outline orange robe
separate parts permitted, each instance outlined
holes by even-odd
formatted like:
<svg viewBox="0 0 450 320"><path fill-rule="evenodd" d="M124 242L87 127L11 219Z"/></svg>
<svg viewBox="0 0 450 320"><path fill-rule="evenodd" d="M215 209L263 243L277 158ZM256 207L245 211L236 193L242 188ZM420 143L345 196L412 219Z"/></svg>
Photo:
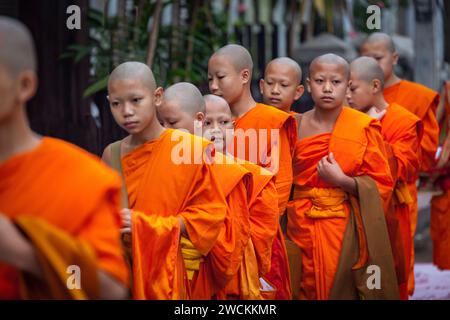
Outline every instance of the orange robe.
<svg viewBox="0 0 450 320"><path fill-rule="evenodd" d="M275 174L275 183L278 195L278 204L280 216L284 214L290 194L292 183L292 156L295 144L296 136L296 125L295 118L291 115L276 108L259 103L255 104L257 105L235 121L235 135L234 144L231 148L234 152L234 156L257 164L267 169ZM277 299L290 299L291 295L290 280L288 261L283 235L280 227L273 242L271 270L266 275L267 280L275 286L277 290ZM241 145L245 141L245 146ZM245 136L245 140L241 138Z"/></svg>
<svg viewBox="0 0 450 320"><path fill-rule="evenodd" d="M288 211L288 220L287 231L288 237L298 245L302 251L302 267L300 289L300 299L327 299L332 288L341 250L344 234L349 218L349 202L344 191L328 184L319 177L317 171L317 163L325 156L332 152L344 173L350 176L369 176L376 182L382 200L386 209L390 200L393 183L389 170L388 162L385 155L384 144L379 123L366 115L350 108L344 107L337 120L333 132L315 135L297 141L296 149L293 161L295 192L293 202Z"/></svg>
<svg viewBox="0 0 450 320"><path fill-rule="evenodd" d="M421 141L420 156L420 172L428 172L435 166L435 155L438 147L439 133L439 126L436 119L436 111L439 100L439 95L434 91L422 85L402 79L400 82L396 84L384 89L384 97L388 103L396 103L402 106L420 118L422 122L424 130L423 137ZM411 237L414 238L417 225L417 216L418 212L417 197L417 191L414 185L416 182L407 184L414 202L411 205L411 215L410 219L411 223ZM408 291L411 296L414 290L414 247L412 244L411 249L411 266L410 277L408 283Z"/></svg>
<svg viewBox="0 0 450 320"><path fill-rule="evenodd" d="M118 176L103 164L97 158L70 144L57 139L44 137L39 145L33 150L15 156L0 164L0 212L13 219L23 216L38 218L63 231L91 247L96 255L98 268L105 271L124 284L127 283L128 273L121 248L119 228L121 224L119 200L120 196L120 180ZM0 298L14 299L20 298L18 285L19 271L0 263Z"/></svg>
<svg viewBox="0 0 450 320"><path fill-rule="evenodd" d="M192 289L191 298L196 299L210 299L213 294L218 294L219 299L227 299L226 294L231 295L237 298L247 296L247 293L242 292L246 286L242 287L237 283L238 273L243 261L256 260L256 258L251 250L246 250L250 237L249 201L252 189L251 173L242 166L236 163L232 157L226 156L221 153L217 152L214 157L215 163L214 168L214 172L218 182L226 198L227 204L227 214L224 221L224 225L214 246L209 254L209 259L205 261L205 273L209 273L209 278L214 279L213 287L206 289L198 285ZM228 290L224 290L227 285ZM233 285L228 284L232 281Z"/></svg>
<svg viewBox="0 0 450 320"><path fill-rule="evenodd" d="M396 103L391 103L388 107L385 115L381 118L382 134L389 146L387 149L391 150L394 162L391 166L391 173L395 183L395 187L392 199L396 218L399 223L399 227L403 246L403 252L394 252L394 257L398 254L403 254L404 259L404 263L400 288L400 292L402 299L408 299L407 288L407 281L410 270L413 241L411 234L410 209L409 205L412 200L408 186L413 189L413 194L417 194L415 183L418 175L420 163L419 155L420 153L420 144L423 133L423 127L419 118L401 106Z"/></svg>
<svg viewBox="0 0 450 320"><path fill-rule="evenodd" d="M127 188L129 208L133 210L132 219L133 285L133 296L137 299L185 299L190 298L191 287L203 285L206 291L212 287L212 279L208 278L207 266L210 253L223 227L226 214L226 201L214 173L213 164L209 164L205 155L209 142L182 131L166 129L158 139L147 142L122 158L122 166ZM180 237L179 216L183 220L190 240Z"/></svg>
<svg viewBox="0 0 450 320"><path fill-rule="evenodd" d="M431 231L431 235L433 242L433 263L439 268L449 270L450 268L450 185L450 159L448 159L445 167L441 170L441 174L437 181L437 186L442 190L442 194L433 196L431 203L431 215L430 219ZM450 148L450 97L447 95L450 90L450 82L447 81L444 88L445 92L445 116L443 120L441 130L446 130L446 136L443 144L443 148Z"/></svg>

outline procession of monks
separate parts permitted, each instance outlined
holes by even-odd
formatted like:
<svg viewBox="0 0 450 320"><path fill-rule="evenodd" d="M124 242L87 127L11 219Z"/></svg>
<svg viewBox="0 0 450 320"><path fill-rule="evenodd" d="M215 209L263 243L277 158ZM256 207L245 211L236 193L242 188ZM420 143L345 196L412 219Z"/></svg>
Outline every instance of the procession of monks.
<svg viewBox="0 0 450 320"><path fill-rule="evenodd" d="M181 82L164 89L158 86L151 69L143 63L132 61L122 63L111 72L108 81L108 99L111 112L117 124L129 135L107 146L101 159L65 141L39 135L30 129L25 106L37 91L37 69L34 45L28 29L17 20L0 16L0 299L157 299L248 300L407 299L414 293L414 242L418 213L418 188L431 189L434 193L431 205L431 231L434 248L433 263L441 269L450 269L450 84L445 85L440 100L438 94L422 85L401 79L393 72L398 58L392 39L385 33L371 33L360 47L361 56L350 63L335 54L318 55L310 64L305 88L301 85L303 74L298 62L286 57L276 58L267 65L259 86L264 103L256 102L251 91L253 64L251 55L242 45L230 44L215 51L208 61L208 82L210 94L204 95L191 83ZM315 106L302 114L291 111L292 106L307 89Z"/></svg>

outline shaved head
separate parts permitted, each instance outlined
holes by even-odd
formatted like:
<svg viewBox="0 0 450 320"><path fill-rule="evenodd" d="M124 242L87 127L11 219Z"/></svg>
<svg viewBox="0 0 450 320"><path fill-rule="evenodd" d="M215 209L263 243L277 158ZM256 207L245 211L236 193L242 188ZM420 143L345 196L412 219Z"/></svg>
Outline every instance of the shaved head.
<svg viewBox="0 0 450 320"><path fill-rule="evenodd" d="M152 71L146 64L139 62L133 61L125 62L116 67L111 73L108 80L108 88L110 87L112 82L118 81L129 80L140 80L143 85L153 92L156 88L156 82Z"/></svg>
<svg viewBox="0 0 450 320"><path fill-rule="evenodd" d="M16 76L20 73L27 70L36 71L37 67L35 50L32 37L26 26L17 20L4 16L0 16L0 65L6 68L10 72L12 76Z"/></svg>
<svg viewBox="0 0 450 320"><path fill-rule="evenodd" d="M367 44L372 44L381 43L385 45L388 50L392 53L396 52L395 45L392 39L388 34L380 32L376 32L369 35L362 44L361 47L362 47Z"/></svg>
<svg viewBox="0 0 450 320"><path fill-rule="evenodd" d="M214 95L212 94L208 94L203 97L205 102L206 112L208 115L208 111L212 111L212 109L220 111L229 114L230 118L232 116L230 107L229 106L226 100L219 96Z"/></svg>
<svg viewBox="0 0 450 320"><path fill-rule="evenodd" d="M238 72L243 71L241 70L248 69L252 74L253 66L253 61L251 56L248 50L244 47L240 45L233 44L229 44L221 48L215 52L211 58L217 56L225 56L229 60L236 70Z"/></svg>
<svg viewBox="0 0 450 320"><path fill-rule="evenodd" d="M344 71L344 76L348 79L350 74L350 70L348 62L343 58L335 54L329 53L330 54L325 54L317 57L311 62L309 70L310 74L312 74L316 66L320 64L337 65L339 65L343 67Z"/></svg>
<svg viewBox="0 0 450 320"><path fill-rule="evenodd" d="M181 82L173 85L167 88L164 93L163 98L165 103L175 103L180 106L182 110L190 115L195 116L199 112L205 113L205 102L201 93L197 87L190 83L185 82Z"/></svg>
<svg viewBox="0 0 450 320"><path fill-rule="evenodd" d="M267 66L266 67L266 71L270 66L275 65L280 65L286 66L292 69L294 72L296 76L298 82L296 83L300 83L302 79L302 71L300 65L294 60L288 57L278 57L280 58L276 58L269 62Z"/></svg>
<svg viewBox="0 0 450 320"><path fill-rule="evenodd" d="M369 83L376 79L380 81L383 89L384 83L384 75L383 71L376 60L371 57L361 57L354 60L350 65L351 73L355 75L360 79Z"/></svg>

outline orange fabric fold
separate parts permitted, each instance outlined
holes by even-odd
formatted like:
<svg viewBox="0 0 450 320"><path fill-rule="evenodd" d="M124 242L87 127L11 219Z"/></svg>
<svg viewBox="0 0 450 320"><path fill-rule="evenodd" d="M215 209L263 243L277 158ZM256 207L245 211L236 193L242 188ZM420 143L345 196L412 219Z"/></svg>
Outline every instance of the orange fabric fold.
<svg viewBox="0 0 450 320"><path fill-rule="evenodd" d="M206 153L210 146L210 142L182 131L167 129L158 139L147 142L122 158L122 166L127 187L130 209L141 213L132 215L133 231L133 259L134 297L140 299L178 299L186 297L195 286L195 282L202 283L207 291L213 287L213 279L208 278L208 274L202 271L204 263L200 264L200 270L195 273L193 281L189 283L189 287L185 290L185 278L184 265L180 259L179 228L176 222L180 216L185 225L189 239L200 254L204 256L205 262L209 259L208 255L213 247L223 227L226 211L226 201L214 172L214 165ZM176 158L178 149L187 163ZM195 152L195 146L199 146L200 152ZM201 292L206 296L211 292ZM159 244L164 248L157 248Z"/></svg>
<svg viewBox="0 0 450 320"><path fill-rule="evenodd" d="M296 139L296 123L295 119L292 115L267 105L257 103L255 107L239 118L235 120L235 135L234 144L232 148L235 157L252 162L272 172L275 176L275 185L278 196L278 207L279 215L284 214L290 194L293 176L292 175L292 157ZM284 244L284 237L277 235L272 246L272 256L271 261L272 269L268 274L277 275L285 282L277 284L272 282L277 288L277 296L286 298L291 296L290 287L290 280L287 256ZM249 138L247 138L252 136L256 139L250 142ZM245 136L246 140L241 141L239 137ZM251 152L253 147L256 153ZM281 252L273 251L275 250L281 250ZM245 141L245 145L240 144ZM278 240L279 245L275 245ZM279 222L276 227L279 228ZM276 264L274 258L278 261Z"/></svg>
<svg viewBox="0 0 450 320"><path fill-rule="evenodd" d="M388 107L384 116L381 120L382 130L383 135L389 147L394 163L390 165L392 175L396 185L393 196L393 207L395 212L395 216L398 221L404 251L403 256L405 265L403 268L404 275L407 279L402 279L402 283L409 278L414 241L411 230L411 218L414 214L410 210L412 204L417 202L417 199L412 196L409 189L416 189L415 182L418 176L420 164L420 145L423 134L423 126L421 120L415 115L396 103L391 103ZM404 289L406 286L402 284L400 292L402 299L407 299L407 294ZM399 263L399 252L393 252L395 261ZM393 248L397 247L393 244ZM387 221L388 225L391 223Z"/></svg>
<svg viewBox="0 0 450 320"><path fill-rule="evenodd" d="M327 189L334 188L319 177L317 171L317 163L331 152L345 173L350 176L369 176L375 181L385 208L389 205L393 184L390 173L380 126L377 121L360 112L344 107L341 112L336 122L333 132L315 135L297 141L293 162L294 178L294 184L301 188L310 188ZM300 285L300 299L328 299L333 283L339 260L344 234L349 218L350 205L348 200L342 202L344 216L318 219L307 217L313 205L312 199L307 197L294 197L288 216L287 234L289 238L299 246L302 252L302 269Z"/></svg>
<svg viewBox="0 0 450 320"><path fill-rule="evenodd" d="M110 274L124 284L127 283L128 274L121 247L119 230L121 223L119 212L120 190L120 178L111 170L101 163L98 158L77 147L63 141L56 139L44 137L38 147L28 152L17 155L0 164L0 211L12 219L21 216L38 218L59 229L78 240L82 241L91 247L96 257L96 267ZM0 264L0 298L6 298L15 299L20 298L18 282L19 278L18 271L4 264Z"/></svg>

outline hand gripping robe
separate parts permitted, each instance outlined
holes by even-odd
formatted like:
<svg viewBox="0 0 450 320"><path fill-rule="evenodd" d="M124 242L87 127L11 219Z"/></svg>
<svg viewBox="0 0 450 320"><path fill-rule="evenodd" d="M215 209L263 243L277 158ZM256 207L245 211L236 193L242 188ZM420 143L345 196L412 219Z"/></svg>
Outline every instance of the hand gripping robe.
<svg viewBox="0 0 450 320"><path fill-rule="evenodd" d="M400 285L399 289L402 299L407 299L407 284L408 276L410 271L412 247L414 243L411 236L410 205L413 200L411 194L417 194L415 183L419 169L420 142L423 134L423 127L419 118L401 106L395 103L391 103L386 110L386 114L381 118L382 134L387 144L386 148L392 176L395 184L390 211L386 212L386 219L388 226L394 258L396 263L397 279ZM398 240L402 240L400 244ZM413 188L410 193L410 188Z"/></svg>
<svg viewBox="0 0 450 320"><path fill-rule="evenodd" d="M420 118L422 122L424 130L420 148L420 172L428 172L435 166L435 155L438 147L439 133L439 126L436 119L436 110L439 99L439 95L431 89L419 84L402 79L399 83L384 89L384 97L388 103L396 103L402 106ZM411 224L411 235L413 238L416 230L418 209L417 202L417 193L415 193L415 180L413 184L409 183L408 185L413 201L410 205L412 214L410 218ZM414 247L411 245L411 266L410 277L408 283L409 294L412 295L414 288L414 274L413 270L414 264Z"/></svg>
<svg viewBox="0 0 450 320"><path fill-rule="evenodd" d="M213 171L214 164L209 164L205 159L209 142L182 131L166 129L158 139L147 142L122 158L122 166L127 188L129 208L133 210L132 219L133 287L133 296L137 299L188 299L192 288L199 284L210 283L214 279L209 279L205 267L211 251L223 227L226 213L226 202ZM179 217L181 217L186 227L189 239L180 236Z"/></svg>
<svg viewBox="0 0 450 320"><path fill-rule="evenodd" d="M78 264L89 265L105 271L124 284L127 283L128 274L121 248L119 230L121 223L119 212L120 180L117 175L101 163L99 159L72 145L57 139L44 137L38 147L28 152L17 155L0 164L0 211L15 221L35 245L41 262L45 259L44 273L56 266L54 275L63 272L65 276L68 265ZM22 297L19 288L20 275L18 271L0 263L0 298L15 299ZM77 257L82 259L92 257L91 262L77 261ZM59 288L66 285L66 278L62 279ZM40 294L39 298L55 298L54 294L46 297ZM92 276L92 270L83 270ZM67 298L58 294L56 298ZM84 297L77 294L73 298Z"/></svg>
<svg viewBox="0 0 450 320"><path fill-rule="evenodd" d="M365 270L371 259L378 259L378 263L386 264L381 273L385 276L379 298L398 298L398 291L393 260L382 207L386 208L391 195L393 184L384 150L384 142L377 121L360 112L344 107L337 120L333 132L315 135L298 141L294 158L294 202L288 209L288 237L300 247L302 254L300 289L300 299L343 299L357 298L357 294L348 296L340 292L344 277L342 274L351 270ZM376 195L368 199L379 202L378 210L370 209L372 205L362 206L364 194L363 182L358 183L359 199L349 195L341 189L330 186L317 175L317 163L332 151L336 160L346 175L360 178L369 177L375 187L368 190ZM355 293L360 289L354 279L343 286ZM353 244L343 236L353 230L357 235L358 242ZM356 252L355 246L360 249L356 262L343 253ZM367 222L370 216L374 221ZM368 237L374 233L376 237ZM377 199L381 197L382 203Z"/></svg>
<svg viewBox="0 0 450 320"><path fill-rule="evenodd" d="M290 194L292 183L292 156L296 139L296 125L295 118L289 114L267 105L257 103L255 107L239 118L235 120L234 156L257 164L267 169L275 174L275 183L278 195L278 204L280 216L284 214ZM291 295L289 268L285 245L281 229L280 227L273 242L271 270L266 275L267 280L273 284L277 290L277 299L290 299ZM255 139L249 143L248 137Z"/></svg>
<svg viewBox="0 0 450 320"><path fill-rule="evenodd" d="M450 159L447 159L446 165L442 168L440 176L437 181L437 186L442 190L442 194L433 196L431 203L431 215L430 219L431 229L431 235L433 242L433 262L438 268L443 269L450 270L450 185ZM450 82L447 81L445 85L445 116L443 122L442 130L446 130L445 138L442 149L450 150L450 129L449 125L450 121L450 97L448 94L450 91Z"/></svg>

